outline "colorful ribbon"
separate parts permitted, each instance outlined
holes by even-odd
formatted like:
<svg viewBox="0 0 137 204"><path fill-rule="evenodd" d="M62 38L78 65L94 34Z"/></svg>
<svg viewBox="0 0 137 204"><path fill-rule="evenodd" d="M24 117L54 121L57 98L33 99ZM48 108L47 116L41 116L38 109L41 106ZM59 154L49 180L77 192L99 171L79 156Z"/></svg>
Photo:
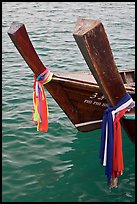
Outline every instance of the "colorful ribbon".
<svg viewBox="0 0 137 204"><path fill-rule="evenodd" d="M32 119L37 126L37 131L41 131L46 132L48 131L48 107L46 99L46 93L44 91L44 87L43 85L51 81L53 75L49 70L47 67L46 70L37 77L34 74L34 78L33 95L33 110Z"/></svg>
<svg viewBox="0 0 137 204"><path fill-rule="evenodd" d="M105 170L105 174L107 177L108 181L108 185L110 188L110 183L111 179L117 178L118 176L122 175L124 168L123 160L122 143L121 128L120 119L125 113L129 106L133 101L131 97L127 92L122 99L118 102L116 106L113 107L109 105L107 109L104 111L103 118L101 134L101 138L100 153L101 164L106 167Z"/></svg>

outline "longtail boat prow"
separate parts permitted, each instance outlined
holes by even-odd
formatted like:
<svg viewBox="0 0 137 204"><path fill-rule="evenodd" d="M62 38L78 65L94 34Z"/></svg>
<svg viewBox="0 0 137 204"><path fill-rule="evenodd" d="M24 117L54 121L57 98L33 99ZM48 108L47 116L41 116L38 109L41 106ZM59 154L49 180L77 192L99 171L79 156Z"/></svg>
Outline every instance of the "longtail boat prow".
<svg viewBox="0 0 137 204"><path fill-rule="evenodd" d="M116 66L108 38L103 25L100 20L84 19L78 19L74 30L73 35L78 46L89 68L97 82L99 86L107 101L112 107L117 105L118 103L126 94L128 92L125 87L121 76ZM133 105L128 114L129 117L126 117L127 112L126 111L124 115L121 119L121 122L129 137L134 144L135 142L135 104L133 100L132 105ZM129 81L129 87L131 82L133 81ZM134 101L134 97L132 96L132 97Z"/></svg>
<svg viewBox="0 0 137 204"><path fill-rule="evenodd" d="M101 23L90 21L86 22L86 20L79 20L77 24L74 34L77 43L90 69L91 70L80 72L74 72L58 74L53 73L51 80L47 83L44 84L44 86L55 100L68 117L73 124L78 130L83 132L90 131L101 128L103 114L109 102L113 105L116 105L119 100L123 97L125 93L129 93L134 101L135 93L135 88L134 84L135 80L135 69L122 69L118 71L114 62L106 36L104 33L103 27ZM37 78L48 69L41 61L32 44L24 24L17 22L13 22L8 30L8 34L17 49ZM129 136L133 143L135 142L135 121L130 119L134 114L136 108L132 108L122 119L122 123ZM93 48L90 47L93 42ZM97 38L94 36L97 35Z"/></svg>

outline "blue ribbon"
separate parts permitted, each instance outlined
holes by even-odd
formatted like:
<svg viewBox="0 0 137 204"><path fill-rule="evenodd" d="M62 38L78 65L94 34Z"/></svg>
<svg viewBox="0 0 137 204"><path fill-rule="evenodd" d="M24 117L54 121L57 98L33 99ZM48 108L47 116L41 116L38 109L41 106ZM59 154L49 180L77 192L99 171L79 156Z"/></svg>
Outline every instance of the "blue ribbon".
<svg viewBox="0 0 137 204"><path fill-rule="evenodd" d="M44 74L42 73L37 76L37 80L40 81L44 79L48 72L48 69L44 71Z"/></svg>
<svg viewBox="0 0 137 204"><path fill-rule="evenodd" d="M101 164L103 164L104 154L105 145L106 135L106 122L108 125L108 132L107 149L107 159L106 164L105 175L107 176L108 182L111 178L112 174L113 154L114 138L114 129L113 124L112 111L115 110L123 104L127 102L131 98L130 94L126 93L118 103L113 107L109 104L107 109L104 111L103 118L102 126L101 131L101 139L100 150L100 154Z"/></svg>

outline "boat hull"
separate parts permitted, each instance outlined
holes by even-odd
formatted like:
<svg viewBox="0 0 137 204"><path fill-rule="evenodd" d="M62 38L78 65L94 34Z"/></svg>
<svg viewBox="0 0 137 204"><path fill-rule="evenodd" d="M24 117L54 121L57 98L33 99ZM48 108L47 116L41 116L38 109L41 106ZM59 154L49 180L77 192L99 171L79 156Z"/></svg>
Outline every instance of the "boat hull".
<svg viewBox="0 0 137 204"><path fill-rule="evenodd" d="M107 101L102 92L100 88L96 82L92 74L87 72L77 72L75 73L68 73L64 75L53 75L52 81L49 83L45 85L45 87L68 117L76 128L79 130L77 131L85 132L90 131L101 128L103 114L108 105ZM129 87L127 88L125 83L126 90L132 96L133 100L135 96L134 87ZM122 77L123 73L121 70L121 75Z"/></svg>

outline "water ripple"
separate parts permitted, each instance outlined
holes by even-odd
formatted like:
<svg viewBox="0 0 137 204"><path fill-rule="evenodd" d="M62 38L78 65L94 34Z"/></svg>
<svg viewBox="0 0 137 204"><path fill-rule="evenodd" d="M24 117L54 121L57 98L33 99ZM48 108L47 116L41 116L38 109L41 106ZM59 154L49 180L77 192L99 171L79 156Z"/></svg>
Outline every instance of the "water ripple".
<svg viewBox="0 0 137 204"><path fill-rule="evenodd" d="M32 72L17 51L7 34L10 24L14 21L18 21L25 24L32 42L44 65L48 66L52 72L81 71L89 70L79 51L72 35L76 20L80 18L100 19L103 23L106 29L110 43L118 68L134 68L135 64L135 6L134 2L33 2L2 2L2 6L3 10L2 15L2 190L3 202L88 202L109 202L110 200L114 202L133 202L135 199L135 165L134 148L129 141L127 137L123 138L124 142L123 147L124 151L125 165L124 173L120 179L118 188L110 192L106 189L106 178L104 174L104 168L100 165L99 158L100 130L84 133L77 132L73 125L48 92L47 97L49 107L49 132L43 133L36 131L36 127L32 120L32 106L33 76Z"/></svg>

